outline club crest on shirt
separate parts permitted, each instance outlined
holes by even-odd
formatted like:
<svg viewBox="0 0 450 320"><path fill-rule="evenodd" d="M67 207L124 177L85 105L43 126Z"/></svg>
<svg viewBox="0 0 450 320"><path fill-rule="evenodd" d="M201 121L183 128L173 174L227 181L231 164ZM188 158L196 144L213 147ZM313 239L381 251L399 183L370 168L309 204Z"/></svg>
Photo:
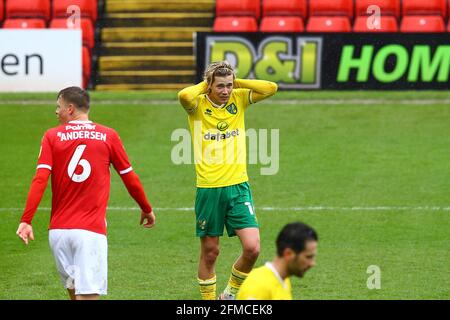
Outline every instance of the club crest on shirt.
<svg viewBox="0 0 450 320"><path fill-rule="evenodd" d="M229 105L226 108L226 109L229 113L234 115L237 114L237 108L235 104L233 103Z"/></svg>
<svg viewBox="0 0 450 320"><path fill-rule="evenodd" d="M205 229L206 224L206 220L198 220L198 224L200 229L203 230Z"/></svg>

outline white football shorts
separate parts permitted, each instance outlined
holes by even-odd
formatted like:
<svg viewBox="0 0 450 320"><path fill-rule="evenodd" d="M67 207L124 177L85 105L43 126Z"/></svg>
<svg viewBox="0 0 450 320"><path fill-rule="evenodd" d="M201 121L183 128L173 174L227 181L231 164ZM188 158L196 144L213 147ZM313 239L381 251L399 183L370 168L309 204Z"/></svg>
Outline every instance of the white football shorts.
<svg viewBox="0 0 450 320"><path fill-rule="evenodd" d="M81 229L51 229L49 232L49 242L62 282L66 289L75 289L75 294L92 294L107 295L107 237L104 235Z"/></svg>

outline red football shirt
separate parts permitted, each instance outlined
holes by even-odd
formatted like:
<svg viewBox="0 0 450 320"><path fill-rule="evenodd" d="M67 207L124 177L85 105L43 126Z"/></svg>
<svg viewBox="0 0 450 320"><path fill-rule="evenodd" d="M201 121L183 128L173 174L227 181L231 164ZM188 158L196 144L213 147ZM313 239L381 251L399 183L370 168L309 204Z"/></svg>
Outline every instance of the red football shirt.
<svg viewBox="0 0 450 320"><path fill-rule="evenodd" d="M110 163L120 175L133 171L119 136L113 129L88 121L69 121L71 122L48 130L43 137L37 168L46 168L52 171L52 209L49 229L83 229L106 235L106 209L109 198L110 186Z"/></svg>

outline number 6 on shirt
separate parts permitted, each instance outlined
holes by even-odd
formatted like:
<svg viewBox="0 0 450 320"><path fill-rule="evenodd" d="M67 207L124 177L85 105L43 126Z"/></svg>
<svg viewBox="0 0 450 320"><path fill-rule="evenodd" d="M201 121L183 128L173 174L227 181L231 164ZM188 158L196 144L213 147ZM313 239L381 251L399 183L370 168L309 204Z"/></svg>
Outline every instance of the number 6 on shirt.
<svg viewBox="0 0 450 320"><path fill-rule="evenodd" d="M85 181L90 175L91 171L91 167L90 163L86 160L85 159L81 159L83 153L86 147L86 145L79 145L76 149L71 159L67 169L67 172L72 181L79 183ZM82 166L83 170L81 174L75 174L75 172L77 165L78 165Z"/></svg>

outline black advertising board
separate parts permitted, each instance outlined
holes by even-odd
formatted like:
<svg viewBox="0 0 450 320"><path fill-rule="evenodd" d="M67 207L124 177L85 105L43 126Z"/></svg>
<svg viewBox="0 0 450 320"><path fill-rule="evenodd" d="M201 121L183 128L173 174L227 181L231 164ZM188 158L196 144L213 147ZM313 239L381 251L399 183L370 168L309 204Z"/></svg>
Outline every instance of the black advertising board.
<svg viewBox="0 0 450 320"><path fill-rule="evenodd" d="M406 90L410 89L443 90L450 89L449 73L450 69L450 34L444 33L435 34L381 33L374 34L362 33L338 33L332 34L310 33L306 34L300 33L279 34L271 33L196 33L197 82L201 81L204 68L212 61L227 60L236 68L238 78L254 78L270 80L278 83L281 89L326 89L330 90L355 89Z"/></svg>

